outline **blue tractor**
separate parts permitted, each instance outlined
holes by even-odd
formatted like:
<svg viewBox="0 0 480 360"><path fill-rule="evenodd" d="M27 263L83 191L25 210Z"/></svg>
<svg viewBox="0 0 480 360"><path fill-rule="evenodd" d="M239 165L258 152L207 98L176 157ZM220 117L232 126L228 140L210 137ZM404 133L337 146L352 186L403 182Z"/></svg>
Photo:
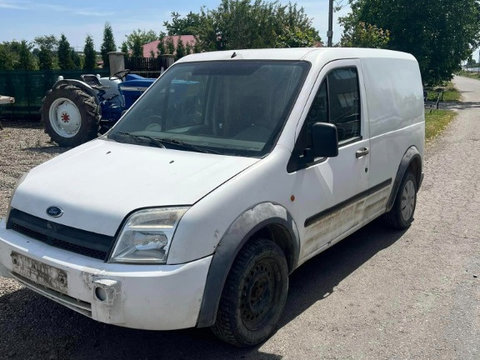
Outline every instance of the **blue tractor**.
<svg viewBox="0 0 480 360"><path fill-rule="evenodd" d="M80 80L60 78L48 92L43 100L41 111L41 116L45 127L45 131L58 146L73 147L95 138L100 133L104 133L118 121L124 111L129 108L144 91L153 83L155 79L145 78L137 75L129 74L129 70L125 69L109 77L100 77L96 75L82 75Z"/></svg>

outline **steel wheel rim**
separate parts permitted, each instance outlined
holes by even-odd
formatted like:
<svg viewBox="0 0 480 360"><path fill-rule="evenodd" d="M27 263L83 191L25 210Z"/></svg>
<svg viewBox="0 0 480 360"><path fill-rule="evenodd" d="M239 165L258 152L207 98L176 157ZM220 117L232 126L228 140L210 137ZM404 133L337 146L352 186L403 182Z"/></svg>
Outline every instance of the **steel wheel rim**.
<svg viewBox="0 0 480 360"><path fill-rule="evenodd" d="M401 199L401 213L404 220L407 221L412 217L414 211L415 205L415 186L413 180L409 179L405 184L402 192Z"/></svg>
<svg viewBox="0 0 480 360"><path fill-rule="evenodd" d="M59 135L66 138L71 138L78 134L81 126L81 115L79 110L75 103L69 99L65 98L57 98L51 105L49 109L49 120L52 127L55 132Z"/></svg>
<svg viewBox="0 0 480 360"><path fill-rule="evenodd" d="M281 285L277 280L278 267L274 261L264 259L256 264L249 272L245 280L243 285L240 309L241 318L245 326L251 330L256 330L264 325L271 317L272 310L278 301L281 290Z"/></svg>

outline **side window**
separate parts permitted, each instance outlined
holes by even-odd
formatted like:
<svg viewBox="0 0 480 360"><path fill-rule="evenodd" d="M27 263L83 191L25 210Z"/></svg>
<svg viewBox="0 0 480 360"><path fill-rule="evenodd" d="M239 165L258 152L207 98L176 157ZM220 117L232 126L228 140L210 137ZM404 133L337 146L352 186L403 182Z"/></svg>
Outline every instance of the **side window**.
<svg viewBox="0 0 480 360"><path fill-rule="evenodd" d="M311 128L314 123L319 122L329 122L328 112L327 82L324 80L321 85L314 99L304 123L302 130L302 134L299 136L297 147L303 149L312 147L311 140Z"/></svg>
<svg viewBox="0 0 480 360"><path fill-rule="evenodd" d="M344 142L361 137L360 120L360 97L358 75L356 67L346 67L332 70L327 75L321 84L316 94L308 113L296 143L293 155L287 167L288 172L294 171L307 166L305 165L314 160L309 154L312 146L311 129L312 125L317 122L329 122L336 125L338 133L338 140L340 144Z"/></svg>
<svg viewBox="0 0 480 360"><path fill-rule="evenodd" d="M321 85L314 99L306 119L304 126L311 127L312 124L318 122L329 122L328 111L327 86L325 79Z"/></svg>
<svg viewBox="0 0 480 360"><path fill-rule="evenodd" d="M328 85L329 108L330 112L329 121L337 126L339 142L360 136L360 101L357 70L354 68L342 68L334 70L327 75Z"/></svg>

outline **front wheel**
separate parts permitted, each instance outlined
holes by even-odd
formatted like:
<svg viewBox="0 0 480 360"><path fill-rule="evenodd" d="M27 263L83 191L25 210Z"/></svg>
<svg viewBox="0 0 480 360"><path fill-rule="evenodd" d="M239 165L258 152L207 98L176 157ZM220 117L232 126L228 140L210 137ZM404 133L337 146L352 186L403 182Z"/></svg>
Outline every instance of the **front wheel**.
<svg viewBox="0 0 480 360"><path fill-rule="evenodd" d="M96 137L98 132L100 115L100 109L94 97L89 95L76 86L69 85L50 90L44 98L41 112L42 120L44 124L46 133L50 135L51 139L61 146L70 147L79 145Z"/></svg>
<svg viewBox="0 0 480 360"><path fill-rule="evenodd" d="M415 177L411 172L407 172L402 180L393 207L385 216L388 224L397 229L402 230L407 229L413 221L414 212L416 207L417 185L417 181Z"/></svg>
<svg viewBox="0 0 480 360"><path fill-rule="evenodd" d="M274 242L266 239L260 239L248 243L241 251L236 259L228 276L221 298L216 322L212 329L215 335L224 341L240 347L256 345L266 340L275 330L285 305L288 291L288 268L284 253Z"/></svg>

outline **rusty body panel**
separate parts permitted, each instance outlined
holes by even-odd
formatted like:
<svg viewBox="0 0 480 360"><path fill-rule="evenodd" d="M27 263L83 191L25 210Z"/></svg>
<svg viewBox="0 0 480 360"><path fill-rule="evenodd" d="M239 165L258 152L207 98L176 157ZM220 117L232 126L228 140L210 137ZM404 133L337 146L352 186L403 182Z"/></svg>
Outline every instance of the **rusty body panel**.
<svg viewBox="0 0 480 360"><path fill-rule="evenodd" d="M302 244L300 258L302 263L326 248L333 245L359 228L375 218L385 211L386 204L391 191L391 186L382 189L368 196L358 200L327 214L305 228L305 242Z"/></svg>

